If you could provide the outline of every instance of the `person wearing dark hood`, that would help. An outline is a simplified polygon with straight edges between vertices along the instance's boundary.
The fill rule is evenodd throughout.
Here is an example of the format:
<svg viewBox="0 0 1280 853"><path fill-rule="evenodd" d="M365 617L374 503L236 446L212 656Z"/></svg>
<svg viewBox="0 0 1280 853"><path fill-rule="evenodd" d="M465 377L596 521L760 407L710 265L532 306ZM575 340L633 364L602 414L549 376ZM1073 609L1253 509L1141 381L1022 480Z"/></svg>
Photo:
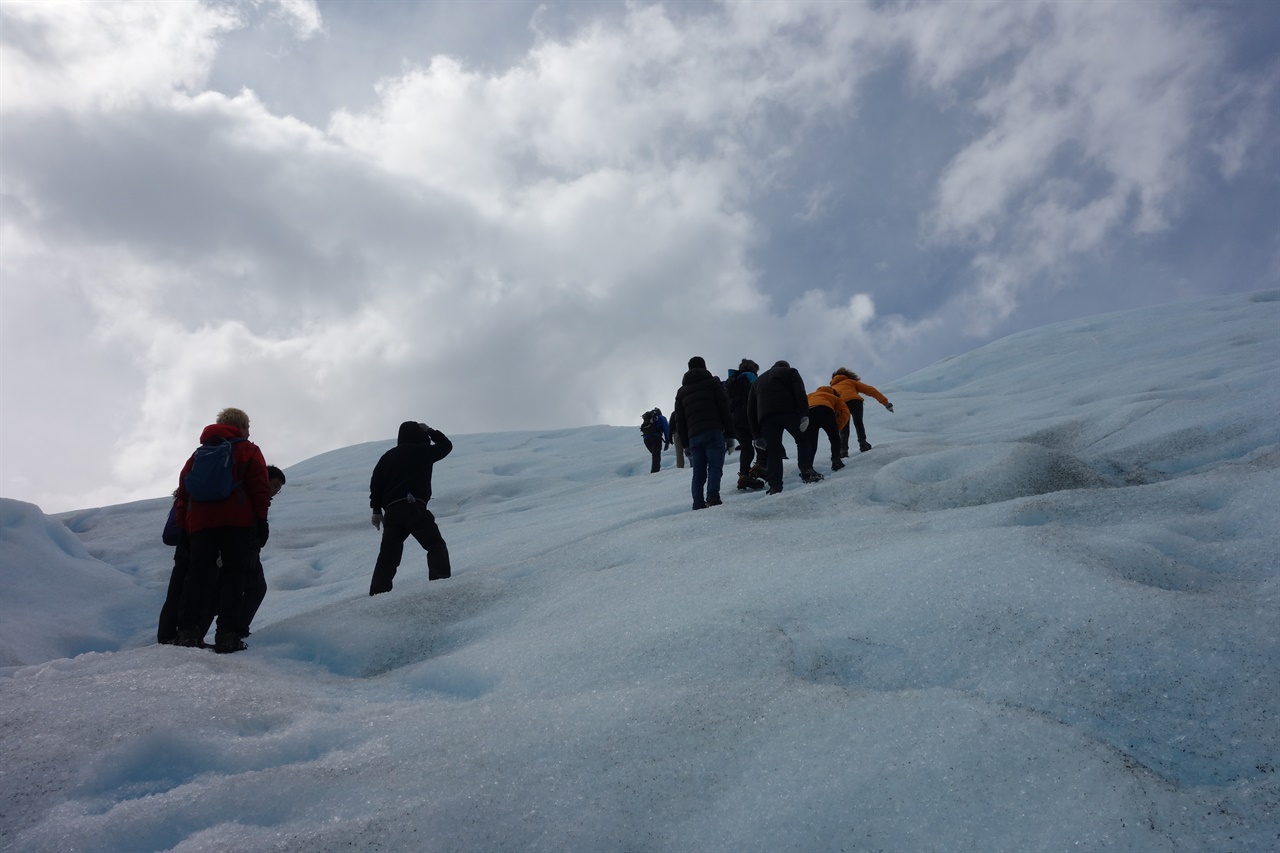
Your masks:
<svg viewBox="0 0 1280 853"><path fill-rule="evenodd" d="M762 373L752 385L748 401L748 413L752 434L764 442L767 470L768 494L777 494L783 490L783 456L782 435L784 431L790 433L799 449L806 445L804 434L808 425L808 398L801 375L784 360L779 360L769 369ZM820 480L821 476L810 468L800 472L805 483Z"/></svg>
<svg viewBox="0 0 1280 853"><path fill-rule="evenodd" d="M729 401L735 436L740 449L737 489L754 491L764 488L765 484L753 470L753 462L756 456L747 408L750 389L759 372L758 364L750 359L744 358L736 371L730 371L730 376L725 385Z"/></svg>
<svg viewBox="0 0 1280 853"><path fill-rule="evenodd" d="M265 597L268 589L261 557L261 548L254 553L254 558L250 563L245 577L239 617L239 631L241 639L251 635L250 626ZM269 493L273 501L287 482L284 472L276 465L267 465L270 488Z"/></svg>
<svg viewBox="0 0 1280 853"><path fill-rule="evenodd" d="M426 550L429 581L451 577L451 565L447 547L433 515L426 507L431 495L431 481L434 463L446 457L454 447L443 433L422 423L407 421L399 426L397 446L385 452L374 467L370 483L370 502L373 527L382 531L382 539L370 586L370 596L390 591L402 557L405 540L411 535Z"/></svg>
<svg viewBox="0 0 1280 853"><path fill-rule="evenodd" d="M734 430L728 398L722 383L707 369L704 358L696 356L689 360L688 367L675 401L675 417L679 434L689 453L692 470L691 490L694 510L721 505L720 488L727 445Z"/></svg>

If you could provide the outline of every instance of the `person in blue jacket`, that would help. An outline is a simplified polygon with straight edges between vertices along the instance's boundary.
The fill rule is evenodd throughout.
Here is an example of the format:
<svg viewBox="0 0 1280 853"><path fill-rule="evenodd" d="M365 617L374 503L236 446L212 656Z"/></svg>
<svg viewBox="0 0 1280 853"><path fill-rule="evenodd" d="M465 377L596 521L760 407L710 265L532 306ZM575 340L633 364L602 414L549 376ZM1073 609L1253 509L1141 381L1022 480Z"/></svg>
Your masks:
<svg viewBox="0 0 1280 853"><path fill-rule="evenodd" d="M670 446L671 440L669 424L659 408L655 407L642 415L641 431L644 444L651 454L651 473L659 473L661 466L661 453Z"/></svg>

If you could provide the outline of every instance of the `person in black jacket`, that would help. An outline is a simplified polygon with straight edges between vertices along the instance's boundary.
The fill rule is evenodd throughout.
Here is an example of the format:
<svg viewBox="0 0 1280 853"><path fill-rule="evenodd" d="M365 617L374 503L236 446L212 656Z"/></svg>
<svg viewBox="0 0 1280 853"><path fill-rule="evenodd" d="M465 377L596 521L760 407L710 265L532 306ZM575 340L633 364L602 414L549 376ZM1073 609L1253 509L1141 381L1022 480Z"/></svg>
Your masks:
<svg viewBox="0 0 1280 853"><path fill-rule="evenodd" d="M760 371L757 363L750 359L744 358L736 371L731 370L729 379L724 383L729 400L732 420L734 425L735 437L740 448L738 489L755 491L764 488L764 482L753 473L753 463L756 457L748 414L748 400L751 387Z"/></svg>
<svg viewBox="0 0 1280 853"><path fill-rule="evenodd" d="M720 487L727 444L734 431L727 395L722 383L707 369L703 357L694 356L688 363L689 368L676 395L675 411L678 433L690 456L692 471L691 487L694 510L721 504Z"/></svg>
<svg viewBox="0 0 1280 853"><path fill-rule="evenodd" d="M421 423L409 421L400 424L397 446L384 453L374 468L370 484L370 501L373 527L382 530L382 540L371 583L370 596L389 591L401 560L405 541L411 534L426 551L429 580L444 579L452 575L447 546L427 505L431 497L431 480L434 463L448 455L454 447L444 434Z"/></svg>
<svg viewBox="0 0 1280 853"><path fill-rule="evenodd" d="M748 401L748 413L752 434L764 440L767 470L768 494L775 494L783 491L783 458L782 435L784 430L791 434L799 448L804 446L804 432L807 425L808 399L803 380L798 371L783 360L778 360L772 367L761 374L752 385ZM805 471L801 475L808 479Z"/></svg>
<svg viewBox="0 0 1280 853"><path fill-rule="evenodd" d="M239 631L241 640L251 635L250 626L268 590L261 558L261 548L259 548L249 566L244 581L244 588L239 619ZM270 487L270 494L273 499L277 496L287 481L285 474L279 467L268 464L267 468Z"/></svg>

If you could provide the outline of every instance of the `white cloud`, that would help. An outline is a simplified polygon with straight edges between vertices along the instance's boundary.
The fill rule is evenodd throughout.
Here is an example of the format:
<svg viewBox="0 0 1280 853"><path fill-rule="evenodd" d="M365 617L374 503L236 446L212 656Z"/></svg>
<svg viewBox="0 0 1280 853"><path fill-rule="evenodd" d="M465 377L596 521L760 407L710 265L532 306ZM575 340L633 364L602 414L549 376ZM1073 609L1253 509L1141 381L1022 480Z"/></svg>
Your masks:
<svg viewBox="0 0 1280 853"><path fill-rule="evenodd" d="M315 4L5 4L0 63L6 156L0 175L5 279L56 290L72 306L63 346L120 402L102 442L115 447L116 501L148 495L219 407L237 404L250 411L267 454L285 465L328 448L381 437L405 418L430 418L456 432L631 422L644 407L668 404L688 356L701 353L714 368L786 357L816 377L842 362L876 363L883 353L955 325L979 332L1010 316L1031 283L1074 254L1095 251L1119 232L1159 228L1177 214L1203 88L1221 48L1193 16L1152 4L929 4L744 3L713 7L640 5L559 38L542 33L523 62L484 71L450 55L407 57L402 73L378 81L376 103L337 110L322 128L272 110L248 89L230 97L203 88L222 36L264 14L280 17L317 52L328 43ZM920 93L977 124L940 177L921 250L962 247L966 264L923 321L879 318L869 293L834 295L822 281L807 281L793 293L773 294L751 254L764 236L748 205L784 188L787 164L813 129L855 121L860 86L904 50L914 63ZM803 228L827 226L839 202L826 182L797 193ZM1215 136L1226 168L1247 158L1256 135ZM25 351L22 318L6 318L5 360ZM4 489L34 479L6 455ZM5 395L34 406L27 387L5 377ZM51 315L34 296L16 306L32 318ZM863 266L901 267L879 252ZM919 283L894 279L884 286L908 293Z"/></svg>
<svg viewBox="0 0 1280 853"><path fill-rule="evenodd" d="M1147 232L1163 229L1178 208L1209 86L1219 72L1223 48L1209 22L1174 4L1101 4L1026 3L994 6L992 26L968 3L909 8L898 20L924 83L950 93L976 73L984 73L983 94L972 106L987 126L983 134L957 154L941 179L928 226L936 240L984 245L975 267L980 276L976 288L964 298L973 332L983 335L1015 309L1021 293L1035 285L1044 272L1095 246L1119 229ZM989 64L994 53L1007 68Z"/></svg>
<svg viewBox="0 0 1280 853"><path fill-rule="evenodd" d="M17 0L0 5L0 19L6 35L0 43L0 78L5 81L0 113L128 109L143 103L166 100L174 90L197 92L204 82L221 34L241 25L233 7L181 2L40 2Z"/></svg>
<svg viewBox="0 0 1280 853"><path fill-rule="evenodd" d="M1220 95L1218 105L1232 118L1216 128L1218 135L1210 144L1210 148L1219 159L1221 172L1224 178L1231 179L1236 177L1257 152L1280 135L1280 117L1276 114L1275 106L1280 88L1280 59L1276 59L1265 73L1255 78L1239 78Z"/></svg>
<svg viewBox="0 0 1280 853"><path fill-rule="evenodd" d="M296 38L306 40L324 31L323 20L314 0L273 0L264 4L263 0L254 0L255 5L265 5L277 7L275 15L290 25Z"/></svg>

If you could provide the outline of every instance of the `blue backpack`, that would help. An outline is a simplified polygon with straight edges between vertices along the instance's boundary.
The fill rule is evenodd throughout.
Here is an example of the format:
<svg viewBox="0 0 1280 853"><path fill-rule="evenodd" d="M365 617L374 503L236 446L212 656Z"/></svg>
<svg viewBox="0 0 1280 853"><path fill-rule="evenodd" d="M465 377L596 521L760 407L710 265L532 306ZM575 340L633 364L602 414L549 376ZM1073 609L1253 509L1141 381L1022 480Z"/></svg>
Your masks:
<svg viewBox="0 0 1280 853"><path fill-rule="evenodd" d="M184 481L185 488L191 500L204 502L225 500L241 484L234 479L234 445L245 439L235 438L217 440L203 444L193 453L193 464Z"/></svg>

